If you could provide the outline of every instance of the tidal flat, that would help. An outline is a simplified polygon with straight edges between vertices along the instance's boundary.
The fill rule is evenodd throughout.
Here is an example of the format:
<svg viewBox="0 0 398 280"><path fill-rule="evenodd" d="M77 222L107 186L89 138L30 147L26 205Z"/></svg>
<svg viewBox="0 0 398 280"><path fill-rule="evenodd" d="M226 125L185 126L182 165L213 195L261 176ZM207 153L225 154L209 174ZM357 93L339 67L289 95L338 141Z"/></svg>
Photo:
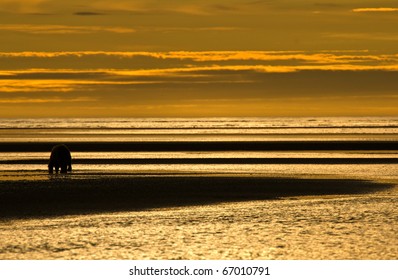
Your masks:
<svg viewBox="0 0 398 280"><path fill-rule="evenodd" d="M1 121L0 150L0 259L268 259L398 259L398 240L396 236L398 225L398 119L394 118L257 118L235 119L219 119L6 119ZM52 145L65 143L72 152L73 173L48 175L47 165Z"/></svg>

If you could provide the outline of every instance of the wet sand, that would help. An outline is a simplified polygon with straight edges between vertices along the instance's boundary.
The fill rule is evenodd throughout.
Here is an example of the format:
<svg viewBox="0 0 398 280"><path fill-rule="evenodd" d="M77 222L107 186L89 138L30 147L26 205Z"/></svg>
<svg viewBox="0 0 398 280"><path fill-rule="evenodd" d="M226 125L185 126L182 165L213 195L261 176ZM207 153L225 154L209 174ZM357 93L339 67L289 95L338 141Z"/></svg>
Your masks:
<svg viewBox="0 0 398 280"><path fill-rule="evenodd" d="M392 188L393 184L363 180L330 178L298 178L239 175L178 175L164 174L154 175L146 174L140 175L124 174L85 174L70 174L62 175L49 175L47 180L0 180L0 212L2 218L25 218L32 217L124 211L130 211L168 207L202 205L235 201L268 200L296 196L347 195L370 193Z"/></svg>

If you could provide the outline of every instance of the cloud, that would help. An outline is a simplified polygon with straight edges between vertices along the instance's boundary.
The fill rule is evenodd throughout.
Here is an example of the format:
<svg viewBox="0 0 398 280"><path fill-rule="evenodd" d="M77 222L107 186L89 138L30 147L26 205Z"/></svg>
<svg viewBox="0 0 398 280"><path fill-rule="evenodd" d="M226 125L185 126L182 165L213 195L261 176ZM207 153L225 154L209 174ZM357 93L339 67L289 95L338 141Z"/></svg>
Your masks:
<svg viewBox="0 0 398 280"><path fill-rule="evenodd" d="M89 75L80 75L80 77L76 77L65 75L63 79L57 78L39 78L38 76L47 74L49 76L53 75L55 71L47 70L48 71L42 70L40 73L32 71L30 75L25 75L21 77L16 73L8 79L0 79L0 92L62 92L85 91L92 91L93 89L100 88L122 86L129 86L151 84L167 83L167 81L157 80L148 81L144 79L138 80L134 78L134 75L130 75L133 79L129 80L116 80L112 81L112 78L116 78L118 77L110 72L107 77L110 80L95 80L103 78L102 72L96 76L95 72ZM63 76L62 71L58 75ZM80 73L78 72L74 74Z"/></svg>
<svg viewBox="0 0 398 280"><path fill-rule="evenodd" d="M321 86L321 82L334 88L339 81L346 86L351 84L358 88L357 81L360 76L365 81L361 83L368 85L362 89L381 87L385 84L393 87L390 77L398 72L398 54L387 55L373 54L369 52L347 53L326 52L310 53L296 51L290 52L231 51L197 52L117 52L84 51L80 52L30 52L0 53L0 93L36 93L77 92L81 93L116 92L122 94L138 89L143 90L154 89L175 88L191 87L205 90L211 87L216 88L223 86L223 90L229 87L238 88L245 92L249 92L248 88L252 88L256 91L265 86L275 91L286 88L300 80L305 81L303 85L297 86L294 91L304 90L312 85L325 91L327 86ZM14 63L19 68L5 69ZM366 81L375 81L371 86ZM28 64L30 68L20 68L24 66ZM379 75L387 77L378 79ZM335 83L328 83L336 79Z"/></svg>
<svg viewBox="0 0 398 280"><path fill-rule="evenodd" d="M0 26L0 31L9 31L20 32L39 35L40 34L84 34L104 32L117 33L133 33L137 31L131 28L121 27L95 26L84 26L62 25L43 25L21 24L4 24Z"/></svg>
<svg viewBox="0 0 398 280"><path fill-rule="evenodd" d="M43 10L44 4L45 4L51 1L52 0L0 0L0 11L12 13L21 13L25 14L42 13L44 9Z"/></svg>
<svg viewBox="0 0 398 280"><path fill-rule="evenodd" d="M334 38L348 40L357 40L376 41L398 41L398 32L396 33L387 33L375 32L371 33L365 32L363 33L353 32L351 33L339 33L325 34L324 36L328 38Z"/></svg>
<svg viewBox="0 0 398 280"><path fill-rule="evenodd" d="M394 54L389 55L375 54L368 52L358 51L356 54L351 51L343 52L335 52L329 51L313 53L309 52L293 51L205 51L201 52L187 51L159 52L117 52L95 51L80 51L78 52L0 52L0 59L9 59L8 64L11 64L13 58L22 58L27 59L38 58L44 60L51 58L78 58L80 63L89 62L91 58L96 61L107 58L110 59L105 68L120 68L115 66L122 64L123 61L127 61L130 68L138 65L139 69L148 69L162 68L187 68L217 65L222 66L262 66L263 68L276 69L283 67L290 66L290 68L311 67L315 69L322 67L317 65L326 65L324 67L339 65L344 68L354 69L357 64L359 71L363 66L372 67L395 67L398 63L398 56ZM343 34L329 34L325 36L346 36ZM148 62L146 67L142 66L144 61ZM58 68L63 66L57 61Z"/></svg>
<svg viewBox="0 0 398 280"><path fill-rule="evenodd" d="M198 1L194 0L180 1L148 0L137 0L133 1L127 0L119 0L115 1L107 0L96 0L86 1L83 3L79 0L57 1L59 0L0 0L0 11L11 13L34 14L44 14L48 13L65 14L72 14L84 16L104 14L144 14L148 15L159 14L178 14L200 16L205 16L229 13L235 12L242 13L248 5L244 3L234 2L224 0L214 1ZM75 10L78 6L78 11ZM258 9L253 10L258 12Z"/></svg>
<svg viewBox="0 0 398 280"><path fill-rule="evenodd" d="M39 35L44 34L87 34L103 32L121 34L125 34L139 32L166 32L164 33L173 32L229 32L233 31L246 30L246 29L237 27L223 26L197 27L139 27L135 28L115 26L96 26L62 25L44 25L22 24L2 24L0 27L0 31L9 31L33 34ZM90 16L103 15L99 13L75 13L75 15L84 16Z"/></svg>
<svg viewBox="0 0 398 280"><path fill-rule="evenodd" d="M208 16L213 14L210 10L205 7L198 5L180 5L168 8L167 9L163 11L191 15L204 16Z"/></svg>
<svg viewBox="0 0 398 280"><path fill-rule="evenodd" d="M0 92L66 92L73 91L75 82L71 81L58 80L54 79L15 79L16 77L13 79L4 79L0 80Z"/></svg>
<svg viewBox="0 0 398 280"><path fill-rule="evenodd" d="M353 12L362 13L380 12L398 12L398 8L386 7L379 7L377 8L356 8L352 10Z"/></svg>
<svg viewBox="0 0 398 280"><path fill-rule="evenodd" d="M22 97L18 97L16 98L12 98L4 99L0 98L0 104L22 104L43 103L68 103L87 102L91 102L96 101L96 99L89 97L66 98L59 97L41 98L32 98Z"/></svg>
<svg viewBox="0 0 398 280"><path fill-rule="evenodd" d="M0 53L0 104L2 116L20 116L25 114L53 116L63 114L74 116L234 116L255 116L292 114L297 115L312 114L317 107L316 115L329 114L389 114L397 113L398 85L396 80L398 69L398 54L380 54L362 51L333 52L327 51L314 53L301 51L277 52L262 51L166 52L128 52L82 51L80 52L26 52Z"/></svg>
<svg viewBox="0 0 398 280"><path fill-rule="evenodd" d="M248 30L245 28L229 26L211 26L209 27L143 27L137 28L137 31L146 32L167 32L165 33L172 32L210 32L208 31L224 32L237 31Z"/></svg>
<svg viewBox="0 0 398 280"><path fill-rule="evenodd" d="M75 15L80 16L93 16L106 15L103 13L96 12L84 11L81 11L79 12L72 13Z"/></svg>
<svg viewBox="0 0 398 280"><path fill-rule="evenodd" d="M334 77L338 72L341 77L348 77L353 73L360 73L353 77L369 74L368 81L371 74L392 72L393 76L398 70L398 65L392 66L377 66L327 65L299 66L231 65L226 66L215 65L203 67L171 68L167 69L129 70L102 69L81 71L75 70L34 69L22 71L1 71L0 76L0 92L91 92L103 89L110 89L123 88L128 89L148 87L176 87L186 85L192 86L199 85L212 85L223 84L227 85L240 84L262 84L266 78L279 76L282 80L292 74L296 74L303 77L320 75ZM354 77L350 80L354 83ZM392 76L383 74L388 77ZM383 85L375 85L380 87Z"/></svg>

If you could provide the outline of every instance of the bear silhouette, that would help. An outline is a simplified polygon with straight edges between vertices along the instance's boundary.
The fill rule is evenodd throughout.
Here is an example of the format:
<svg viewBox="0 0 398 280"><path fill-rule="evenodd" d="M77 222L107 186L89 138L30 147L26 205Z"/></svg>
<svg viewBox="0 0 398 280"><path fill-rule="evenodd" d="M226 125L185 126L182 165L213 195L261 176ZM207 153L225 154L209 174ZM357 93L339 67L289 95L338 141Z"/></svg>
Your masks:
<svg viewBox="0 0 398 280"><path fill-rule="evenodd" d="M60 168L61 169L61 173L67 173L67 171L71 172L72 171L71 158L71 154L69 150L66 145L63 144L57 145L52 148L51 154L48 166L48 170L51 175L53 172L54 167L57 174Z"/></svg>

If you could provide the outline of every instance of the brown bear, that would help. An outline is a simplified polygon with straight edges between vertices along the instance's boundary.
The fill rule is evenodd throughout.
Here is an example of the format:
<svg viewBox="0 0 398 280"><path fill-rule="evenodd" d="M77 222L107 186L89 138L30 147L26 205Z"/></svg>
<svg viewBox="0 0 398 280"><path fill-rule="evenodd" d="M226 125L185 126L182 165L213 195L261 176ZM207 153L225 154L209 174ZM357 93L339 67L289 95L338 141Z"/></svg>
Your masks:
<svg viewBox="0 0 398 280"><path fill-rule="evenodd" d="M59 168L61 169L61 173L67 173L67 171L71 172L72 170L71 158L71 154L69 150L66 145L62 144L53 147L51 153L50 160L48 166L48 170L51 175L53 173L53 169L54 167L57 174L59 170Z"/></svg>

